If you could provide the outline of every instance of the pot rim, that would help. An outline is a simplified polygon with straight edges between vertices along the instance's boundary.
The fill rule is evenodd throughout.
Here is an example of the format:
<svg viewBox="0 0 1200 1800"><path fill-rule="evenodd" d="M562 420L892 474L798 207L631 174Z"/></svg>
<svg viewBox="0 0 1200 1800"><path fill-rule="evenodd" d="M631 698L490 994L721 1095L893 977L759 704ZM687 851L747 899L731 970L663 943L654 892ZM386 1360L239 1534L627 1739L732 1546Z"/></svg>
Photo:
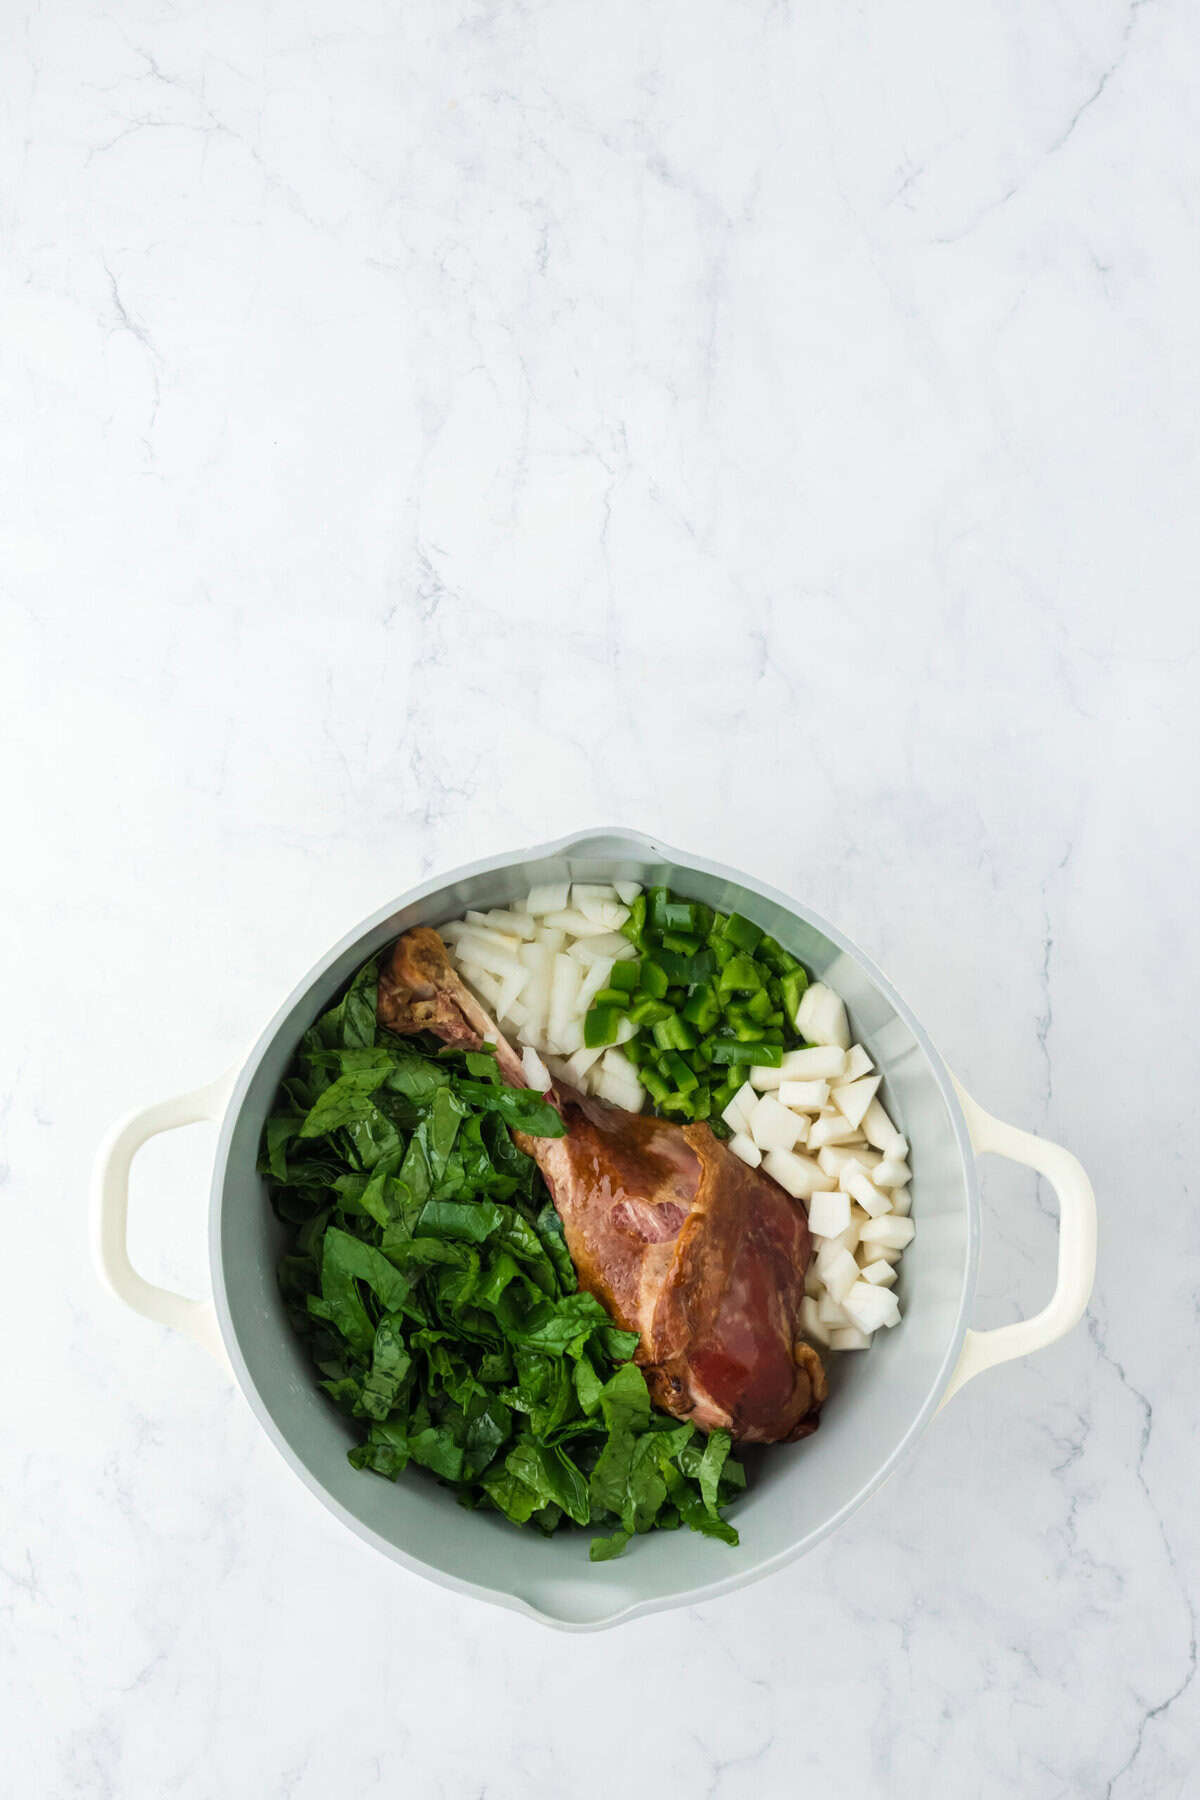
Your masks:
<svg viewBox="0 0 1200 1800"><path fill-rule="evenodd" d="M209 1253L213 1302L225 1346L240 1389L271 1442L300 1480L355 1536L401 1566L443 1587L566 1631L596 1631L671 1608L702 1603L758 1581L794 1561L829 1536L891 1476L922 1435L939 1406L962 1350L978 1274L981 1228L978 1172L966 1118L951 1076L927 1032L882 971L845 933L787 894L736 869L675 849L663 841L623 827L599 827L463 865L425 880L369 914L319 959L276 1011L241 1064L222 1116L214 1160L209 1215ZM967 1201L967 1233L963 1275L953 1331L930 1389L900 1442L872 1475L838 1511L792 1546L693 1589L636 1601L598 1619L566 1620L507 1590L488 1587L437 1568L400 1549L363 1522L324 1487L277 1426L261 1396L241 1350L227 1295L221 1246L221 1222L227 1167L234 1133L251 1081L286 1020L321 977L345 952L397 912L457 882L529 861L583 854L601 844L615 860L622 852L636 860L665 862L739 884L802 919L857 962L909 1028L926 1057L944 1101L960 1153Z"/></svg>

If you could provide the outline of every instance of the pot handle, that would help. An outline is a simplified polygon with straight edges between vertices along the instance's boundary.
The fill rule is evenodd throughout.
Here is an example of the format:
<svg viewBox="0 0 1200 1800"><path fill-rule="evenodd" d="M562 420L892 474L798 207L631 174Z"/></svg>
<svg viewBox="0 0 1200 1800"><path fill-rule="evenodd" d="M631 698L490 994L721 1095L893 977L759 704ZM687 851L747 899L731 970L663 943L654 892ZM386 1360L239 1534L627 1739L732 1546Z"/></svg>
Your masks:
<svg viewBox="0 0 1200 1800"><path fill-rule="evenodd" d="M130 1263L127 1246L127 1221L130 1171L135 1154L149 1139L163 1132L197 1122L216 1122L222 1117L236 1077L236 1067L208 1085L139 1110L115 1125L100 1146L93 1170L91 1218L93 1256L100 1277L116 1297L145 1318L184 1333L209 1352L227 1372L232 1372L212 1303L191 1300L146 1281Z"/></svg>
<svg viewBox="0 0 1200 1800"><path fill-rule="evenodd" d="M954 1085L965 1115L972 1144L977 1153L993 1153L1035 1169L1051 1182L1059 1204L1059 1244L1056 1288L1048 1304L1034 1317L984 1332L967 1331L960 1356L942 1400L942 1405L971 1378L988 1368L1044 1348L1064 1335L1082 1317L1092 1290L1096 1260L1097 1221L1094 1191L1079 1161L1066 1149L998 1120L978 1105L955 1079Z"/></svg>

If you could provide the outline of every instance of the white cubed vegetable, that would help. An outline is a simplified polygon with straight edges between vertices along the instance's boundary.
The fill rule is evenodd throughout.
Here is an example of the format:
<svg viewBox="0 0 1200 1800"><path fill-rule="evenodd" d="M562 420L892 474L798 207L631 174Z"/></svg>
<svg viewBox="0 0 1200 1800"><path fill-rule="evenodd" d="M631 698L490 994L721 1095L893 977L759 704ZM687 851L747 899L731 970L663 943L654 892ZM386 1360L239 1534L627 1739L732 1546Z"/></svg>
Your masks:
<svg viewBox="0 0 1200 1800"><path fill-rule="evenodd" d="M801 1135L801 1121L772 1095L764 1095L757 1101L749 1122L751 1136L762 1151L791 1150Z"/></svg>
<svg viewBox="0 0 1200 1800"><path fill-rule="evenodd" d="M861 1119L862 1127L868 1142L883 1152L885 1156L906 1154L895 1147L900 1134L877 1098L872 1099Z"/></svg>
<svg viewBox="0 0 1200 1800"><path fill-rule="evenodd" d="M872 1074L845 1085L833 1087L832 1094L834 1104L852 1126L858 1128L880 1084L880 1077Z"/></svg>
<svg viewBox="0 0 1200 1800"><path fill-rule="evenodd" d="M819 1315L819 1308L816 1300L806 1295L801 1301L800 1312L800 1326L805 1337L823 1347L828 1347L830 1343L830 1333L829 1328Z"/></svg>
<svg viewBox="0 0 1200 1800"><path fill-rule="evenodd" d="M604 1051L602 1062L606 1073L620 1078L628 1084L637 1083L640 1087L640 1079L636 1067L623 1050L616 1046L611 1046Z"/></svg>
<svg viewBox="0 0 1200 1800"><path fill-rule="evenodd" d="M528 1008L520 1001L516 1001L510 1007L505 1017L506 1021L517 1033L521 1032L528 1021Z"/></svg>
<svg viewBox="0 0 1200 1800"><path fill-rule="evenodd" d="M550 953L555 954L564 949L567 944L567 934L560 930L539 925L534 942L545 947Z"/></svg>
<svg viewBox="0 0 1200 1800"><path fill-rule="evenodd" d="M890 1287L897 1281L897 1272L894 1266L877 1258L861 1264L862 1279L874 1285Z"/></svg>
<svg viewBox="0 0 1200 1800"><path fill-rule="evenodd" d="M512 1009L518 1002L520 995L530 980L530 973L523 964L517 963L514 972L502 980L500 993L496 1002L497 1011L499 1019L507 1019L511 1017Z"/></svg>
<svg viewBox="0 0 1200 1800"><path fill-rule="evenodd" d="M630 907L642 891L640 885L635 882L629 882L615 881L613 885L618 896L623 904Z"/></svg>
<svg viewBox="0 0 1200 1800"><path fill-rule="evenodd" d="M553 1083L549 1072L541 1058L533 1048L526 1046L522 1051L521 1059L528 1087L544 1093Z"/></svg>
<svg viewBox="0 0 1200 1800"><path fill-rule="evenodd" d="M849 1161L857 1161L870 1172L882 1158L879 1152L870 1150L863 1145L843 1144L829 1144L819 1148L818 1161L826 1173L838 1176Z"/></svg>
<svg viewBox="0 0 1200 1800"><path fill-rule="evenodd" d="M545 1064L555 1081L568 1081L569 1077L567 1065L563 1059L551 1053L547 1053L544 1057Z"/></svg>
<svg viewBox="0 0 1200 1800"><path fill-rule="evenodd" d="M890 1196L876 1187L865 1169L856 1161L852 1161L843 1168L839 1177L839 1186L849 1195L873 1218L886 1214L891 1208Z"/></svg>
<svg viewBox="0 0 1200 1800"><path fill-rule="evenodd" d="M603 1072L595 1078L593 1091L613 1105L634 1113L640 1112L646 1096L639 1080L630 1081Z"/></svg>
<svg viewBox="0 0 1200 1800"><path fill-rule="evenodd" d="M818 1315L822 1323L829 1327L845 1327L849 1322L849 1316L840 1303L833 1299L826 1290L818 1298Z"/></svg>
<svg viewBox="0 0 1200 1800"><path fill-rule="evenodd" d="M821 1113L811 1125L808 1142L815 1151L829 1145L842 1145L854 1140L858 1130L833 1107L829 1111Z"/></svg>
<svg viewBox="0 0 1200 1800"><path fill-rule="evenodd" d="M816 1162L807 1156L785 1149L772 1149L763 1156L764 1171L778 1182L795 1199L808 1199L816 1192L831 1189L837 1184L822 1172Z"/></svg>
<svg viewBox="0 0 1200 1800"><path fill-rule="evenodd" d="M881 1327L892 1327L900 1321L900 1311L897 1297L887 1289L857 1278L842 1303L859 1329L872 1333Z"/></svg>
<svg viewBox="0 0 1200 1800"><path fill-rule="evenodd" d="M582 1086L588 1073L604 1054L603 1048L585 1047L574 1052L568 1060L567 1066L569 1078L575 1085Z"/></svg>
<svg viewBox="0 0 1200 1800"><path fill-rule="evenodd" d="M807 989L800 1002L795 1019L796 1028L809 1044L835 1046L846 1052L850 1047L850 1035L845 1009L840 997L822 983L815 983Z"/></svg>
<svg viewBox="0 0 1200 1800"><path fill-rule="evenodd" d="M758 1101L759 1096L748 1082L743 1082L733 1097L733 1103L740 1107L748 1123Z"/></svg>
<svg viewBox="0 0 1200 1800"><path fill-rule="evenodd" d="M552 1037L560 1042L567 1027L575 1015L581 973L579 965L568 954L560 953L554 959L550 993L549 1016L549 1030Z"/></svg>
<svg viewBox="0 0 1200 1800"><path fill-rule="evenodd" d="M836 1351L865 1350L870 1348L871 1337L855 1327L851 1326L832 1330L830 1340L830 1348Z"/></svg>
<svg viewBox="0 0 1200 1800"><path fill-rule="evenodd" d="M605 931L588 938L583 938L570 946L569 953L581 962L590 963L600 959L621 960L634 957L636 953L635 945L619 933Z"/></svg>
<svg viewBox="0 0 1200 1800"><path fill-rule="evenodd" d="M530 915L543 916L566 908L568 903L569 883L543 884L532 888L526 898L525 909Z"/></svg>
<svg viewBox="0 0 1200 1800"><path fill-rule="evenodd" d="M878 1187L894 1189L907 1185L911 1180L911 1170L905 1160L892 1157L881 1158L873 1172L873 1179Z"/></svg>
<svg viewBox="0 0 1200 1800"><path fill-rule="evenodd" d="M860 1245L860 1257L874 1261L879 1260L894 1266L902 1260L902 1251L875 1243L870 1243L865 1245Z"/></svg>
<svg viewBox="0 0 1200 1800"><path fill-rule="evenodd" d="M909 1187L889 1190L892 1212L899 1216L907 1216L911 1213L912 1205L912 1195Z"/></svg>
<svg viewBox="0 0 1200 1800"><path fill-rule="evenodd" d="M845 1055L843 1072L837 1077L834 1085L843 1085L857 1080L873 1071L874 1065L869 1055L861 1045L855 1043Z"/></svg>
<svg viewBox="0 0 1200 1800"><path fill-rule="evenodd" d="M814 1263L810 1262L805 1274L804 1283L804 1290L805 1296L817 1299L825 1292L823 1281Z"/></svg>
<svg viewBox="0 0 1200 1800"><path fill-rule="evenodd" d="M585 1045L584 1034L583 1016L576 1013L567 1020L558 1034L558 1047L563 1054L569 1056L578 1052Z"/></svg>
<svg viewBox="0 0 1200 1800"><path fill-rule="evenodd" d="M506 935L514 935L524 941L532 940L537 928L535 920L528 915L514 913L501 909L494 909L486 913L468 910L464 916L468 925L478 925Z"/></svg>
<svg viewBox="0 0 1200 1800"><path fill-rule="evenodd" d="M749 1133L749 1121L735 1094L722 1111L721 1115L722 1119L729 1127L732 1133L745 1135Z"/></svg>
<svg viewBox="0 0 1200 1800"><path fill-rule="evenodd" d="M574 884L571 896L572 906L590 920L608 931L618 930L629 918L629 909L619 902L614 888L585 884Z"/></svg>
<svg viewBox="0 0 1200 1800"><path fill-rule="evenodd" d="M577 882L572 884L570 896L570 905L581 911L586 911L586 905L590 903L601 904L616 901L616 891L613 885L605 883L585 883Z"/></svg>
<svg viewBox="0 0 1200 1800"><path fill-rule="evenodd" d="M596 993L607 985L613 964L609 958L602 958L588 965L579 965L585 970L579 987L576 1005L578 1011L581 1015L586 1013Z"/></svg>
<svg viewBox="0 0 1200 1800"><path fill-rule="evenodd" d="M842 1076L846 1060L845 1053L835 1045L822 1045L790 1051L784 1054L780 1069L781 1079L798 1081L819 1080L834 1081Z"/></svg>
<svg viewBox="0 0 1200 1800"><path fill-rule="evenodd" d="M833 1191L815 1193L810 1201L808 1219L810 1231L823 1237L831 1238L846 1230L851 1224L851 1203L848 1194Z"/></svg>
<svg viewBox="0 0 1200 1800"><path fill-rule="evenodd" d="M893 1214L874 1219L862 1229L862 1242L903 1251L915 1237L915 1228L911 1219Z"/></svg>
<svg viewBox="0 0 1200 1800"><path fill-rule="evenodd" d="M545 914L545 923L551 927L560 929L575 938L585 938L598 936L607 933L609 927L594 922L574 908L564 908Z"/></svg>
<svg viewBox="0 0 1200 1800"><path fill-rule="evenodd" d="M751 1086L760 1093L777 1091L782 1082L782 1072L780 1068L767 1065L754 1065L750 1068L748 1080Z"/></svg>
<svg viewBox="0 0 1200 1800"><path fill-rule="evenodd" d="M790 1080L782 1082L778 1090L779 1101L785 1106L801 1111L818 1112L828 1103L830 1091L829 1082L822 1080L798 1081Z"/></svg>
<svg viewBox="0 0 1200 1800"><path fill-rule="evenodd" d="M501 993L501 982L476 965L463 962L459 965L461 974L468 983L493 1010L497 1009Z"/></svg>
<svg viewBox="0 0 1200 1800"><path fill-rule="evenodd" d="M752 1167L758 1167L763 1161L762 1152L750 1136L742 1132L737 1132L728 1141L728 1148L745 1163Z"/></svg>
<svg viewBox="0 0 1200 1800"><path fill-rule="evenodd" d="M825 1264L822 1273L828 1292L835 1301L845 1304L846 1297L859 1279L859 1270L854 1255L839 1244L834 1253Z"/></svg>

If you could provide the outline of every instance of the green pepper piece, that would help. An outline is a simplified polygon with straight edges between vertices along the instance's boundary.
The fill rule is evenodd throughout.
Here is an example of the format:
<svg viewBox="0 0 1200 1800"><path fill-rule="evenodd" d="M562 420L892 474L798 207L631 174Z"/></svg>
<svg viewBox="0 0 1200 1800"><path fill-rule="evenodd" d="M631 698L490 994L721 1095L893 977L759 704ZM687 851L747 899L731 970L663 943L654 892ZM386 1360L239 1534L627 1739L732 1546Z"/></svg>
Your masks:
<svg viewBox="0 0 1200 1800"><path fill-rule="evenodd" d="M674 1083L678 1091L683 1094L691 1094L699 1085L697 1076L680 1055L673 1050L667 1052L662 1061L664 1072Z"/></svg>
<svg viewBox="0 0 1200 1800"><path fill-rule="evenodd" d="M695 988L689 996L682 1010L684 1018L697 1027L704 1034L714 1028L720 1015L720 1002L711 981Z"/></svg>
<svg viewBox="0 0 1200 1800"><path fill-rule="evenodd" d="M770 996L766 989L762 988L745 1001L742 1009L748 1019L758 1022L764 1022L772 1010Z"/></svg>
<svg viewBox="0 0 1200 1800"><path fill-rule="evenodd" d="M695 1034L678 1013L673 1013L668 1017L654 1024L652 1034L656 1045L663 1050L676 1050L693 1048L696 1042Z"/></svg>
<svg viewBox="0 0 1200 1800"><path fill-rule="evenodd" d="M749 953L755 951L763 936L763 932L749 920L736 912L732 912L727 919L724 930L724 936L738 949Z"/></svg>
<svg viewBox="0 0 1200 1800"><path fill-rule="evenodd" d="M647 956L638 964L641 991L656 999L662 999L667 993L669 980L666 970L651 957ZM614 965L614 973L616 968L622 965Z"/></svg>
<svg viewBox="0 0 1200 1800"><path fill-rule="evenodd" d="M750 1065L755 1064L771 1067L781 1066L783 1052L781 1045L760 1041L755 1042L721 1039L710 1042L709 1048L713 1063L717 1065Z"/></svg>
<svg viewBox="0 0 1200 1800"><path fill-rule="evenodd" d="M764 960L776 975L781 975L800 967L798 959L785 949L772 937L764 936L758 946L756 953L760 960Z"/></svg>
<svg viewBox="0 0 1200 1800"><path fill-rule="evenodd" d="M627 938L640 950L645 950L644 933L646 920L647 906L645 894L640 894L635 898L630 909L630 916L620 928L623 935Z"/></svg>
<svg viewBox="0 0 1200 1800"><path fill-rule="evenodd" d="M782 1002L783 1009L789 1022L794 1024L799 1006L808 985L808 977L806 972L801 966L784 974L781 980Z"/></svg>
<svg viewBox="0 0 1200 1800"><path fill-rule="evenodd" d="M670 1016L673 1010L666 1002L645 996L636 999L630 1007L627 1015L634 1024L640 1026L655 1023Z"/></svg>
<svg viewBox="0 0 1200 1800"><path fill-rule="evenodd" d="M682 932L671 928L662 934L661 942L664 949L690 957L699 950L702 941L699 935Z"/></svg>
<svg viewBox="0 0 1200 1800"><path fill-rule="evenodd" d="M619 1007L608 1005L593 1005L585 1016L584 1025L584 1040L586 1048L594 1048L609 1045L615 1042L620 1019L625 1015Z"/></svg>
<svg viewBox="0 0 1200 1800"><path fill-rule="evenodd" d="M614 962L609 978L609 987L627 992L634 992L639 988L642 964L638 959L626 959Z"/></svg>
<svg viewBox="0 0 1200 1800"><path fill-rule="evenodd" d="M719 989L723 994L735 991L752 992L762 988L763 980L758 966L749 954L737 954L722 968L718 980Z"/></svg>
<svg viewBox="0 0 1200 1800"><path fill-rule="evenodd" d="M671 904L670 890L665 887L651 887L646 894L648 904L647 918L650 929L657 933L669 928L666 916L666 910Z"/></svg>
<svg viewBox="0 0 1200 1800"><path fill-rule="evenodd" d="M625 1009L630 1006L631 998L629 993L610 986L597 991L593 999L593 1004L600 1007L609 1006Z"/></svg>
<svg viewBox="0 0 1200 1800"><path fill-rule="evenodd" d="M640 1078L643 1086L654 1102L659 1105L668 1099L672 1091L670 1084L656 1070L649 1066L643 1066L640 1073Z"/></svg>

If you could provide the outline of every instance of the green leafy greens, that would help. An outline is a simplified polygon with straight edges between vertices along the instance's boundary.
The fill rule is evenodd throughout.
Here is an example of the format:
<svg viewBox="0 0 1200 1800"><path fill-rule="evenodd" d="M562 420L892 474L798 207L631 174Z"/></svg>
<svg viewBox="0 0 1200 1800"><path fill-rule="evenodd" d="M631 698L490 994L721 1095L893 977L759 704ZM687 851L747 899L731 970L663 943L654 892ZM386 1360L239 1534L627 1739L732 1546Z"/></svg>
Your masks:
<svg viewBox="0 0 1200 1800"><path fill-rule="evenodd" d="M620 1554L635 1534L684 1525L733 1545L738 1536L721 1511L746 1483L726 1432L702 1433L652 1409L644 1377L633 1361L637 1335L618 1329L595 1297L579 1289L560 1224L535 1163L512 1139L512 1129L536 1136L562 1135L560 1114L538 1093L504 1086L490 1051L458 1053L424 1038L398 1038L376 1024L377 962L371 961L302 1038L264 1130L259 1167L290 1236L278 1275L291 1322L305 1340L326 1394L358 1427L351 1463L393 1480L414 1464L454 1487L463 1506L497 1510L517 1525L533 1524L547 1533L569 1524L596 1529L590 1557L599 1562Z"/></svg>

